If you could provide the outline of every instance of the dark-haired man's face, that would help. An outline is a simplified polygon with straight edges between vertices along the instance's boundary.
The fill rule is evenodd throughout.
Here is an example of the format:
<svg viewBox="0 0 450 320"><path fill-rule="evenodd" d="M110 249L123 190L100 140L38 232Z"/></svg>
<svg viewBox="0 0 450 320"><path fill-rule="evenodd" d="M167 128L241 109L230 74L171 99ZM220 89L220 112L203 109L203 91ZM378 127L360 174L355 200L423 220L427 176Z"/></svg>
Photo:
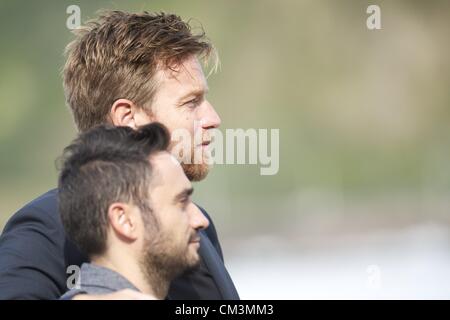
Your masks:
<svg viewBox="0 0 450 320"><path fill-rule="evenodd" d="M175 67L175 70L159 70L156 75L159 85L151 106L152 111L148 121L158 121L165 125L169 130L172 135L181 129L190 134L191 140L191 157L190 161L181 161L184 170L188 178L192 181L199 181L206 177L209 167L206 161L209 156L208 145L211 140L210 130L220 126L221 120L213 107L206 98L208 90L207 82L201 66L197 58L193 56L184 61L182 65ZM200 138L196 142L195 135ZM201 155L194 158L196 153ZM175 142L171 145L174 147Z"/></svg>
<svg viewBox="0 0 450 320"><path fill-rule="evenodd" d="M191 201L192 185L185 175L178 161L166 151L152 157L153 174L149 195L152 212L141 212L141 215L153 215L157 221L157 227L148 224L153 220L143 216L144 226L144 231L141 261L144 274L151 278L154 274L154 270L163 270L168 274L164 275L170 279L186 269L196 266L199 261L198 249L200 245L198 231L207 227L209 223L203 214Z"/></svg>

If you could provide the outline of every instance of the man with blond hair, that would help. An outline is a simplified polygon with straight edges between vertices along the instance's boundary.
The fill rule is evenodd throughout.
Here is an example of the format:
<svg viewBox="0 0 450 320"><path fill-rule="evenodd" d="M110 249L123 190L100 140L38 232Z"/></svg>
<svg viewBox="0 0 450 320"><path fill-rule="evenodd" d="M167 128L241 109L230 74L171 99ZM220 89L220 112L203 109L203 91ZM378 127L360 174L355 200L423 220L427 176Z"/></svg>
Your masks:
<svg viewBox="0 0 450 320"><path fill-rule="evenodd" d="M67 58L63 73L66 100L78 129L83 132L103 123L135 129L152 122L159 122L165 125L170 133L180 130L201 136L201 140L192 139L190 155L201 153L200 161L184 161L180 164L190 181L199 181L205 178L208 172L208 145L211 141L211 130L217 128L222 121L206 97L209 88L200 62L213 60L213 69L217 62L215 50L203 33L193 34L190 26L177 15L162 13L129 13L118 11L106 12L75 31L76 38L66 47ZM59 297L68 290L66 282L68 267L86 262L88 257L67 238L58 213L57 198L58 189L54 189L33 200L11 217L4 229L0 239L0 299L50 299ZM200 235L200 263L198 268L183 274L172 282L168 295L172 299L240 299L224 264L222 252L214 225L205 210L198 207L208 219L210 225Z"/></svg>

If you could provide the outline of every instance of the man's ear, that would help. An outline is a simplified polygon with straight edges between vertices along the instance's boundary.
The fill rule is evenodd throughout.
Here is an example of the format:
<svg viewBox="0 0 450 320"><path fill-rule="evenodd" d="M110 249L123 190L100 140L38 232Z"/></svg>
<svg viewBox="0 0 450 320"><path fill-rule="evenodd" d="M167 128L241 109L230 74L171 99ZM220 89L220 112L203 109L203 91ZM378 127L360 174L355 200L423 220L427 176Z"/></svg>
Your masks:
<svg viewBox="0 0 450 320"><path fill-rule="evenodd" d="M138 107L135 103L130 100L126 99L117 99L113 104L110 110L110 118L113 125L118 126L127 126L136 129L140 126L151 122L149 115L143 109Z"/></svg>
<svg viewBox="0 0 450 320"><path fill-rule="evenodd" d="M114 203L109 206L108 211L108 219L111 226L117 236L122 239L126 241L135 241L138 237L138 216L135 211L137 210L136 208L124 203Z"/></svg>

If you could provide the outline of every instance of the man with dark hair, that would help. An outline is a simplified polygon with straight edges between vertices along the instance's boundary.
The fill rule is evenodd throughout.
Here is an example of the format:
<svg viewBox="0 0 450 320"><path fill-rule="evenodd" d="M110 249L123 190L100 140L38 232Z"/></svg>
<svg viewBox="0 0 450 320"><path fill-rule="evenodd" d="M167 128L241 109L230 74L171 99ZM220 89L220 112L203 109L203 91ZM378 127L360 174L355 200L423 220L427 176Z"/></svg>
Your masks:
<svg viewBox="0 0 450 320"><path fill-rule="evenodd" d="M63 73L66 99L78 128L82 132L103 123L135 129L151 122L159 122L165 125L171 135L178 129L200 137L200 142L193 138L190 146L191 152L185 152L181 164L187 177L192 181L201 181L208 174L209 144L211 140L211 130L220 126L220 118L206 98L208 87L200 62L213 60L215 69L217 61L214 49L203 33L194 34L189 25L176 15L163 13L151 14L146 12L139 14L111 11L77 29L75 40L69 44L66 51L67 59ZM57 298L66 291L67 266L80 265L88 259L67 239L57 211L57 190L52 190L24 206L9 220L0 238L0 299L46 299ZM199 267L173 280L169 293L171 299L240 299L224 265L221 247L213 224L206 211L199 207L209 220L209 227L201 234L200 259ZM196 155L201 154L200 161L186 161L186 154Z"/></svg>
<svg viewBox="0 0 450 320"><path fill-rule="evenodd" d="M65 149L63 166L60 174L58 187L59 211L67 235L90 259L90 263L84 263L78 276L78 286L63 295L64 300L81 293L96 294L112 293L119 290L130 289L147 294L149 298L165 299L171 281L185 270L196 266L199 262L198 249L200 245L199 231L208 227L208 221L198 208L191 202L192 185L185 175L179 163L167 150L170 136L163 126L155 122L142 127L135 131L128 127L115 127L101 126L90 130L82 134L69 146Z"/></svg>

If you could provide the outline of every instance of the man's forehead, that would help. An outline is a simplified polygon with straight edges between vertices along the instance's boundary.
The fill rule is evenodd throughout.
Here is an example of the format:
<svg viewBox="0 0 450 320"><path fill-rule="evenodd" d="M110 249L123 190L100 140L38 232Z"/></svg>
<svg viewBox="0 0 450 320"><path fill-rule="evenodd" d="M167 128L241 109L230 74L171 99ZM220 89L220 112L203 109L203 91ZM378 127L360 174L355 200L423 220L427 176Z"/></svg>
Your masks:
<svg viewBox="0 0 450 320"><path fill-rule="evenodd" d="M159 73L158 78L162 86L177 86L181 87L186 91L192 90L199 91L199 90L206 91L208 90L207 82L201 65L196 57L191 57L191 58L184 60L181 64L175 65L169 68L159 69L157 73Z"/></svg>
<svg viewBox="0 0 450 320"><path fill-rule="evenodd" d="M154 181L158 184L167 184L169 185L174 183L183 185L183 187L191 184L185 175L183 170L179 162L173 155L168 152L161 152L150 157L150 161L153 167L154 174L153 174L157 181Z"/></svg>
<svg viewBox="0 0 450 320"><path fill-rule="evenodd" d="M150 156L149 159L152 165L162 165L166 166L168 165L172 167L178 167L182 169L180 164L178 160L171 153L167 151L162 151Z"/></svg>

